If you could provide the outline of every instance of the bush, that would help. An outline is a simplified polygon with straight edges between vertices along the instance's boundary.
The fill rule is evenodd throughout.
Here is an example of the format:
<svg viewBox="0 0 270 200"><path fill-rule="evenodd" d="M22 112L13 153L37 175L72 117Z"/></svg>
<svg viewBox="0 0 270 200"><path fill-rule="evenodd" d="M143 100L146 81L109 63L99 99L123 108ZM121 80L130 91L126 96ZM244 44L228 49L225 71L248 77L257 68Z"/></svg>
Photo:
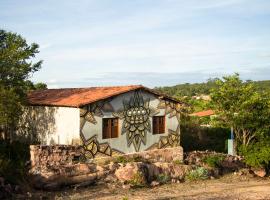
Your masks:
<svg viewBox="0 0 270 200"><path fill-rule="evenodd" d="M205 157L201 160L209 166L214 168L219 167L220 167L220 163L225 159L225 156L223 155L212 155Z"/></svg>
<svg viewBox="0 0 270 200"><path fill-rule="evenodd" d="M157 179L158 182L164 184L170 181L171 179L171 177L165 174L159 174L156 179Z"/></svg>
<svg viewBox="0 0 270 200"><path fill-rule="evenodd" d="M144 175L140 172L137 173L133 175L135 176L133 176L131 181L129 183L133 185L134 186L138 187L142 187L146 184L145 183Z"/></svg>
<svg viewBox="0 0 270 200"><path fill-rule="evenodd" d="M174 160L173 163L179 165L183 164L183 161L182 161L178 159L176 160Z"/></svg>
<svg viewBox="0 0 270 200"><path fill-rule="evenodd" d="M125 157L123 156L119 156L115 158L115 162L118 163L126 164L128 161L129 160Z"/></svg>
<svg viewBox="0 0 270 200"><path fill-rule="evenodd" d="M198 150L203 151L207 150L226 153L227 151L227 139L230 138L230 129L224 128L207 127L203 127L193 124L188 124L186 125L181 125L181 145L187 153L188 152Z"/></svg>
<svg viewBox="0 0 270 200"><path fill-rule="evenodd" d="M208 170L202 167L199 167L195 169L190 171L186 174L185 179L189 181L202 180L204 180L208 178Z"/></svg>
<svg viewBox="0 0 270 200"><path fill-rule="evenodd" d="M269 168L270 166L270 143L269 139L265 139L265 140L251 144L248 147L242 146L239 148L240 153L244 156L244 162L248 165L255 168Z"/></svg>
<svg viewBox="0 0 270 200"><path fill-rule="evenodd" d="M5 178L8 182L15 184L18 184L18 182L24 180L26 173L27 173L26 162L29 161L30 156L29 149L29 145L24 143L18 142L18 141L10 143L5 141L0 141L0 176Z"/></svg>

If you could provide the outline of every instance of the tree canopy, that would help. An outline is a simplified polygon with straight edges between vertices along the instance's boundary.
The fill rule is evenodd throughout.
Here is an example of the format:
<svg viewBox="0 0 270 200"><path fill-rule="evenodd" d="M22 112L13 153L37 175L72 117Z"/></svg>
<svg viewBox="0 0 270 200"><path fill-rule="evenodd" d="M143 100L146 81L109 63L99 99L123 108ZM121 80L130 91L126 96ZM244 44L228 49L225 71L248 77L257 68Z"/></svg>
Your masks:
<svg viewBox="0 0 270 200"><path fill-rule="evenodd" d="M154 88L156 89L171 96L173 96L177 98L181 98L184 96L190 97L203 94L208 95L211 93L211 89L215 88L217 87L216 82L217 78L213 78L215 79L210 79L204 83L189 83L179 84L174 86L160 87ZM254 85L258 90L258 91L269 92L270 94L270 80L258 81L253 81L249 80L246 82L252 82Z"/></svg>
<svg viewBox="0 0 270 200"><path fill-rule="evenodd" d="M34 43L29 45L23 37L16 33L8 32L4 30L0 30L0 98L0 132L4 138L10 137L16 127L19 117L22 112L22 107L26 102L26 95L28 91L41 88L46 88L46 84L34 84L29 80L34 72L38 71L41 67L42 61L33 62L35 55L39 52L38 48L39 48L38 44Z"/></svg>
<svg viewBox="0 0 270 200"><path fill-rule="evenodd" d="M223 77L223 79L216 79L217 88L212 89L211 96L211 101L214 107L217 118L216 118L220 125L223 125L229 127L233 127L235 132L237 141L242 145L247 146L254 140L259 138L260 136L269 134L270 118L270 103L269 94L265 92L258 90L253 83L249 81L245 82L240 79L238 74L234 74L234 75Z"/></svg>

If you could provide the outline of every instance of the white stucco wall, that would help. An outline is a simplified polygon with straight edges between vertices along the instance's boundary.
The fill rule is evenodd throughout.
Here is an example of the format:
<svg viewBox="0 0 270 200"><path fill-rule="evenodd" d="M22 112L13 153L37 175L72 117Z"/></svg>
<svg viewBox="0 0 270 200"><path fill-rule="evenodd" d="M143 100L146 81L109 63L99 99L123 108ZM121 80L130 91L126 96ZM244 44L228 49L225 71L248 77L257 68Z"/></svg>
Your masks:
<svg viewBox="0 0 270 200"><path fill-rule="evenodd" d="M40 138L42 144L72 144L75 140L80 141L80 125L79 108L63 107L34 106L30 106L32 107L27 107L23 118L24 128L22 129L33 132Z"/></svg>
<svg viewBox="0 0 270 200"><path fill-rule="evenodd" d="M95 124L86 121L82 129L82 132L87 140L97 134L97 138L100 143L108 142L110 144L111 148L116 149L122 152L127 153L131 153L136 151L132 143L128 148L126 134L121 135L121 130L123 122L124 121L119 119L119 138L102 139L102 117L95 116L97 123ZM140 151L146 150L148 148L159 141L161 136L168 136L168 129L176 130L179 123L176 117L169 118L169 113L165 117L165 134L152 134L152 117L150 117L151 128L151 132L147 132L146 144L141 143ZM110 103L116 111L123 108L123 99L129 100L132 95L133 97L134 93L133 91L118 96L112 99ZM157 108L160 101L156 96L150 93L142 91L141 93L144 99L150 98L150 107ZM111 112L103 112L104 115L103 118L109 118L114 117ZM160 109L160 112L154 116L161 116L165 115L165 109Z"/></svg>

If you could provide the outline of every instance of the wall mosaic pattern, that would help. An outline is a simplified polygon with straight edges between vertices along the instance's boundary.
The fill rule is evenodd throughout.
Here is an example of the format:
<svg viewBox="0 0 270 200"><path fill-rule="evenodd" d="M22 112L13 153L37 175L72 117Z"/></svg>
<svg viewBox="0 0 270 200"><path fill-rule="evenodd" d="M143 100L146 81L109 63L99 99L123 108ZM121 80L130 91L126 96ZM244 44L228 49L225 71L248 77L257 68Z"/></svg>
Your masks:
<svg viewBox="0 0 270 200"><path fill-rule="evenodd" d="M98 156L111 156L116 154L119 155L124 153L116 149L112 149L109 143L99 143L97 135L87 138L82 131L87 121L92 124L97 124L97 121L95 117L104 117L103 111L104 112L112 113L113 116L122 120L122 126L121 133L122 135L126 134L127 147L133 145L136 152L140 151L142 142L145 146L147 142L147 134L151 132L151 122L150 117L154 116L160 112L160 109L164 109L166 114L170 118L176 117L178 124L176 130L168 129L168 136L160 136L159 141L148 148L147 150L159 148L175 147L180 145L180 116L184 108L183 104L165 100L161 100L156 108L150 107L150 98L143 98L141 91L135 91L133 95L128 100L124 99L122 102L123 108L117 111L115 111L109 100L105 101L101 101L84 107L80 109L80 135L82 143L84 157L87 159L92 159Z"/></svg>
<svg viewBox="0 0 270 200"><path fill-rule="evenodd" d="M93 104L86 106L85 107L80 109L80 135L84 152L83 155L84 153L85 158L90 159L94 158L95 157L100 154L102 155L111 156L113 151L109 144L107 143L99 143L96 135L88 139L87 140L85 136L82 131L82 130L86 122L87 121L93 124L97 124L97 122L94 116L103 117L103 111L108 112L112 112L114 111L112 106L111 106L109 102L98 102L100 103Z"/></svg>
<svg viewBox="0 0 270 200"><path fill-rule="evenodd" d="M169 114L169 118L177 117L178 125L176 129L177 130L168 129L168 136L161 136L159 142L150 146L147 150L149 150L157 148L162 149L160 148L175 147L180 145L180 117L182 112L185 112L186 106L182 104L178 103L173 103L175 102L165 100L161 100L157 107L159 109L165 109L165 113L166 115Z"/></svg>
<svg viewBox="0 0 270 200"><path fill-rule="evenodd" d="M109 144L107 143L99 143L96 135L87 140L85 139L83 135L81 135L82 140L83 142L84 156L88 159L92 159L98 155L99 154L101 154L107 156L111 156L112 154L112 150Z"/></svg>
<svg viewBox="0 0 270 200"><path fill-rule="evenodd" d="M102 102L100 103L92 104L80 109L80 117L81 127L83 126L86 121L87 121L93 124L96 124L97 122L94 116L97 115L95 116L103 117L103 115L102 108L104 103Z"/></svg>
<svg viewBox="0 0 270 200"><path fill-rule="evenodd" d="M159 112L160 111L149 106L150 100L151 99L144 99L140 93L140 92L135 90L133 98L132 96L129 101L128 101L124 99L123 102L123 109L113 113L114 116L119 118L123 120L122 128L121 133L122 131L122 135L126 134L127 143L128 147L132 144L137 152L140 150L141 143L146 144L146 136L147 132L151 132L151 126L150 117L153 116Z"/></svg>
<svg viewBox="0 0 270 200"><path fill-rule="evenodd" d="M165 113L166 115L169 114L169 118L176 117L177 117L178 122L180 123L180 116L182 111L184 107L184 106L179 103L175 103L170 101L162 100L161 100L157 107L159 109L165 109Z"/></svg>
<svg viewBox="0 0 270 200"><path fill-rule="evenodd" d="M178 125L177 129L174 131L170 129L168 131L168 136L161 136L159 141L158 146L159 150L161 148L172 147L176 147L180 145L180 125Z"/></svg>

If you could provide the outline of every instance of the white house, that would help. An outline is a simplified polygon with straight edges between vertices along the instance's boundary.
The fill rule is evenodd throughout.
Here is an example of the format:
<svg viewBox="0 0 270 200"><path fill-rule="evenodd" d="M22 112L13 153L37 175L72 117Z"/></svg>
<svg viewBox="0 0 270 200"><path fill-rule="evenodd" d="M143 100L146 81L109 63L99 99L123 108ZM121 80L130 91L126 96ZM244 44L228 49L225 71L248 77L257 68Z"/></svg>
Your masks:
<svg viewBox="0 0 270 200"><path fill-rule="evenodd" d="M81 144L87 152L89 157L95 157L98 155L109 155L142 151L158 148L172 147L180 145L180 114L184 104L173 98L153 90L140 85L132 85L130 86L104 87L76 88L60 89L50 89L35 91L31 92L28 96L29 106L26 116L30 121L28 128L34 130L40 138L42 144L65 144L69 145Z"/></svg>

